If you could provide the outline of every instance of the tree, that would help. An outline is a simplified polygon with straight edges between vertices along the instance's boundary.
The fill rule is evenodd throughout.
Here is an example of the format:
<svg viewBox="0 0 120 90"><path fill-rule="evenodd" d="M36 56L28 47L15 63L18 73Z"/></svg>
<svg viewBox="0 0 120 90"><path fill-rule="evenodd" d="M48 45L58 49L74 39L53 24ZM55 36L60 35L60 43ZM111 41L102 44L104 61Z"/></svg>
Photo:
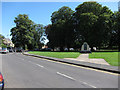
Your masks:
<svg viewBox="0 0 120 90"><path fill-rule="evenodd" d="M6 45L2 43L0 46L0 47L7 48L7 45Z"/></svg>
<svg viewBox="0 0 120 90"><path fill-rule="evenodd" d="M4 39L5 38L1 33L0 35L0 39Z"/></svg>
<svg viewBox="0 0 120 90"><path fill-rule="evenodd" d="M49 41L47 44L48 44L48 47L50 47L54 50L55 45L56 41L55 43L55 37L54 39L55 35L55 34L53 30L52 29L52 24L48 24L50 25L45 26L45 31L47 38Z"/></svg>
<svg viewBox="0 0 120 90"><path fill-rule="evenodd" d="M41 43L40 40L42 36L44 31L43 30L43 25L37 24L36 24L31 20L29 19L28 15L24 14L22 14L24 15L20 14L16 17L15 18L14 22L16 23L16 27L13 27L11 30L12 40L15 45L15 47L23 47L25 49L26 46L28 49L40 48L41 47Z"/></svg>
<svg viewBox="0 0 120 90"><path fill-rule="evenodd" d="M2 47L6 48L7 47L3 42L4 40L2 39L6 38L1 34L0 35L0 47Z"/></svg>
<svg viewBox="0 0 120 90"><path fill-rule="evenodd" d="M32 20L29 19L28 15L24 14L22 14L24 15L20 14L16 17L15 18L14 22L16 23L16 27L13 27L11 30L12 40L16 47L23 47L25 50L25 45L29 45L33 43L31 42L33 38L31 37L33 37L33 33L34 25L32 24L34 24ZM29 46L28 47L29 49Z"/></svg>
<svg viewBox="0 0 120 90"><path fill-rule="evenodd" d="M62 51L64 50L63 47L70 47L71 44L73 39L71 38L73 38L72 35L74 35L72 27L73 26L71 22L71 18L74 11L72 10L71 9L71 8L65 6L59 9L59 10L52 13L51 20L52 24L51 29L48 30L52 30L47 34L54 34L52 35L48 35L49 37L49 43L54 46L56 47L60 47L61 52ZM55 38L54 39L54 40L51 39ZM68 23L69 21L69 25ZM71 42L70 41L71 39Z"/></svg>
<svg viewBox="0 0 120 90"><path fill-rule="evenodd" d="M46 39L42 36L44 36L44 31L45 33L44 26L41 24L36 24L34 32L34 37L33 41L34 43L33 44L35 49L41 49L41 48L43 44L40 42L43 41Z"/></svg>
<svg viewBox="0 0 120 90"><path fill-rule="evenodd" d="M111 20L110 18L112 14L113 14L111 10L105 6L103 8L99 3L95 2L84 2L84 3L79 5L76 9L76 12L74 14L73 19L74 17L75 28L77 35L77 40L81 42L81 43L85 42L89 42L88 43L92 49L93 51L93 47L96 47L107 46L109 42L108 43L109 39L109 33L111 32L111 28L110 27L112 23L111 24Z"/></svg>
<svg viewBox="0 0 120 90"><path fill-rule="evenodd" d="M117 46L120 52L120 12L115 12L112 17L113 23L112 27L114 27L112 29L110 41L110 46Z"/></svg>

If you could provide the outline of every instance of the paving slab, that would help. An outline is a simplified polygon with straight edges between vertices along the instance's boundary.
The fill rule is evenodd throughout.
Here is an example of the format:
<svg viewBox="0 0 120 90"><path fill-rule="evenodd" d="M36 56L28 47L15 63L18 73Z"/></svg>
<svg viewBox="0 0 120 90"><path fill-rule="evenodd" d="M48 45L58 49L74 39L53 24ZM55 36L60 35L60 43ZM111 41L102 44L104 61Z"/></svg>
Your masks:
<svg viewBox="0 0 120 90"><path fill-rule="evenodd" d="M74 60L78 61L87 62L99 64L109 65L111 64L107 63L104 59L89 59L89 54L81 54L79 57L75 58L65 58L63 59L70 60Z"/></svg>

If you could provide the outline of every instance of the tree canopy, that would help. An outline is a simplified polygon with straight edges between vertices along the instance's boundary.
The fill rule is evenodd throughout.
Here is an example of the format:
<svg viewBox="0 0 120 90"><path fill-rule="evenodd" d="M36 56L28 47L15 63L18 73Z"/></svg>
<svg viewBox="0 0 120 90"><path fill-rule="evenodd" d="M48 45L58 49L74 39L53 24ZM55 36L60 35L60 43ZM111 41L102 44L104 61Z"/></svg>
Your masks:
<svg viewBox="0 0 120 90"><path fill-rule="evenodd" d="M113 22L111 35L110 42L110 46L118 46L119 52L120 50L120 12L115 12L112 17Z"/></svg>
<svg viewBox="0 0 120 90"><path fill-rule="evenodd" d="M120 12L115 12L113 13L107 6L103 6L100 4L94 1L90 1L88 2L84 2L76 7L74 12L70 7L64 6L62 7L56 11L53 12L51 16L51 21L52 23L45 26L45 27L41 24L36 24L31 20L29 19L28 15L24 14L20 14L16 17L15 18L14 23L15 21L16 26L11 29L12 40L16 47L21 47L31 49L36 49L41 48L43 44L42 43L45 39L45 33L46 35L46 36L49 41L47 45L51 48L59 47L62 52L65 49L63 48L68 48L68 51L70 47L75 48L80 48L83 43L83 42L87 42L90 46L93 51L93 47L102 48L109 48L118 47L119 45L119 52L120 50L120 27L119 28L120 24Z"/></svg>
<svg viewBox="0 0 120 90"><path fill-rule="evenodd" d="M119 39L116 39L116 44L113 45L112 40L113 38L111 37L116 37L118 34L118 26L119 22L117 16L118 18L119 14L114 14L107 6L103 6L100 4L94 1L90 2L84 2L76 7L75 10L76 11L71 10L70 8L65 6L60 8L59 10L52 13L51 20L52 24L47 26L46 27L46 31L47 37L49 40L49 45L52 47L62 47L60 48L67 47L74 47L74 48L79 46L80 48L83 43L83 42L87 42L90 46L91 48L96 47L100 48L103 47L108 47L111 45L116 46L117 44L117 40ZM114 15L114 20L113 18ZM113 33L114 31L114 35Z"/></svg>
<svg viewBox="0 0 120 90"><path fill-rule="evenodd" d="M81 39L81 43L85 42L89 42L88 43L92 49L94 47L106 46L108 44L109 38L108 39L109 35L109 34L111 31L110 27L111 25L111 20L110 18L112 14L113 14L111 10L105 6L103 8L99 3L95 2L83 2L85 3L81 4L75 9L77 11L74 14L74 20L76 28L75 27L76 31L76 32L79 38L76 39L80 39L79 42Z"/></svg>
<svg viewBox="0 0 120 90"><path fill-rule="evenodd" d="M24 14L22 14L24 15L20 14L16 17L15 18L14 22L16 23L16 26L11 29L12 40L16 47L23 47L24 49L29 48L27 49L32 49L36 47L40 47L37 45L40 45L40 39L42 35L43 31L43 27L42 25L38 25L33 22L33 21L29 19L28 15Z"/></svg>
<svg viewBox="0 0 120 90"><path fill-rule="evenodd" d="M49 33L48 37L50 42L49 43L54 46L56 47L60 47L61 51L63 51L63 47L70 47L71 43L74 43L72 42L73 40L72 34L73 36L74 34L72 27L73 26L71 20L72 16L74 12L75 11L71 10L71 8L65 6L61 7L58 11L53 12L51 18L52 25L49 25L47 29L47 33L49 29Z"/></svg>

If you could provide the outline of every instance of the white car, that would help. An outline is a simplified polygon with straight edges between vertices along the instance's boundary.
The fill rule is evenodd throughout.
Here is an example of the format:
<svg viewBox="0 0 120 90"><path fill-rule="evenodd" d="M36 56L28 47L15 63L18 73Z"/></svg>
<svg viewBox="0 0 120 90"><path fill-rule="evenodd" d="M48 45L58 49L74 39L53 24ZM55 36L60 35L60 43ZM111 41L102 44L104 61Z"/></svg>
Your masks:
<svg viewBox="0 0 120 90"><path fill-rule="evenodd" d="M6 53L10 52L6 49L8 48L2 48L2 51L0 48L0 52L2 53Z"/></svg>

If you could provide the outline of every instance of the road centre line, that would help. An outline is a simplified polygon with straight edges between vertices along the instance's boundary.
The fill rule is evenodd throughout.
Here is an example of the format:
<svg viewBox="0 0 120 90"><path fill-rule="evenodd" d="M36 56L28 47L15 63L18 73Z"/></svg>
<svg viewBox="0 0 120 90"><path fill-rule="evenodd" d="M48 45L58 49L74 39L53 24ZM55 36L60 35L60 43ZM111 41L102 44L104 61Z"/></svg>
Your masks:
<svg viewBox="0 0 120 90"><path fill-rule="evenodd" d="M27 61L38 66L43 68L45 66L39 65L41 64L37 64L31 61ZM21 58L16 57L19 59L24 60L22 61L26 60Z"/></svg>
<svg viewBox="0 0 120 90"><path fill-rule="evenodd" d="M83 83L91 87L96 88L98 88L85 82L81 82ZM78 81L80 82L82 81Z"/></svg>
<svg viewBox="0 0 120 90"><path fill-rule="evenodd" d="M86 69L95 71L105 73L113 75L120 76L120 74L118 74L110 72L99 70L91 68L79 66L66 63L54 61L47 59L46 59L35 57L32 56L33 58L35 58L43 60L47 60L48 61L57 63L66 65L76 67ZM30 56L30 57L31 57L31 56Z"/></svg>
<svg viewBox="0 0 120 90"><path fill-rule="evenodd" d="M65 77L72 80L76 81L77 80L72 77L62 73L58 72L56 72L57 74ZM98 88L94 86L82 81L78 81L79 83L80 82L93 88ZM41 64L36 64L38 66L43 68L45 66L39 65ZM34 64L36 63L34 63L30 61L28 62L30 62Z"/></svg>
<svg viewBox="0 0 120 90"><path fill-rule="evenodd" d="M45 66L43 66L39 64L37 64L31 61L27 61L33 64L43 68Z"/></svg>
<svg viewBox="0 0 120 90"><path fill-rule="evenodd" d="M63 76L72 80L76 80L75 79L69 76L59 72L57 72L57 74Z"/></svg>
<svg viewBox="0 0 120 90"><path fill-rule="evenodd" d="M76 79L74 79L74 78L62 73L58 72L57 73L57 74L65 77L72 80L77 81ZM98 88L94 86L82 81L78 81L79 82L84 84L93 88Z"/></svg>
<svg viewBox="0 0 120 90"><path fill-rule="evenodd" d="M44 66L37 64L36 65L43 68Z"/></svg>
<svg viewBox="0 0 120 90"><path fill-rule="evenodd" d="M30 62L31 64L31 61L27 61Z"/></svg>

